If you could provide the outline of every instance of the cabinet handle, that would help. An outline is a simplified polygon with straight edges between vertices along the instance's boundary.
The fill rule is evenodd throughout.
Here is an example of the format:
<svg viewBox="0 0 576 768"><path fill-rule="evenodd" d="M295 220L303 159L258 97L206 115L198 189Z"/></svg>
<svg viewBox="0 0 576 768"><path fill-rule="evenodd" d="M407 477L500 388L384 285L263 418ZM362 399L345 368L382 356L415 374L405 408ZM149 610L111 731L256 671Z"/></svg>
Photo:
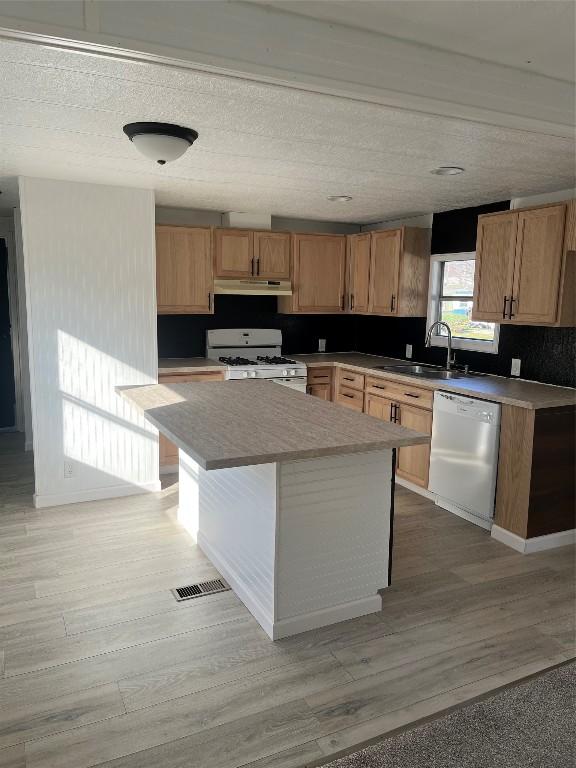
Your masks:
<svg viewBox="0 0 576 768"><path fill-rule="evenodd" d="M412 398L416 398L416 399L420 398L420 395L408 392L404 392L404 395Z"/></svg>
<svg viewBox="0 0 576 768"><path fill-rule="evenodd" d="M210 292L208 292L208 309L210 313L212 310L212 293Z"/></svg>
<svg viewBox="0 0 576 768"><path fill-rule="evenodd" d="M343 376L343 380L346 381L353 382L354 380L354 378L347 377Z"/></svg>
<svg viewBox="0 0 576 768"><path fill-rule="evenodd" d="M254 256L251 261L251 273L254 277L255 273L255 261Z"/></svg>
<svg viewBox="0 0 576 768"><path fill-rule="evenodd" d="M504 296L503 305L502 318L505 319L506 317L506 313L508 300L508 296Z"/></svg>
<svg viewBox="0 0 576 768"><path fill-rule="evenodd" d="M394 419L395 423L400 423L400 406L397 404L395 404L395 410Z"/></svg>
<svg viewBox="0 0 576 768"><path fill-rule="evenodd" d="M341 299L341 309L344 310L345 310L345 294L342 294Z"/></svg>
<svg viewBox="0 0 576 768"><path fill-rule="evenodd" d="M511 319L516 315L513 311L514 303L517 303L518 299L512 296L510 297L509 314L509 319Z"/></svg>
<svg viewBox="0 0 576 768"><path fill-rule="evenodd" d="M390 406L390 421L393 422L394 422L394 403L391 403Z"/></svg>
<svg viewBox="0 0 576 768"><path fill-rule="evenodd" d="M350 310L353 310L354 308L354 294L350 294Z"/></svg>
<svg viewBox="0 0 576 768"><path fill-rule="evenodd" d="M390 307L390 311L394 311L396 298L394 294L392 294L391 299Z"/></svg>
<svg viewBox="0 0 576 768"><path fill-rule="evenodd" d="M260 273L260 260L258 257L255 262L256 266L256 275L258 276Z"/></svg>
<svg viewBox="0 0 576 768"><path fill-rule="evenodd" d="M373 384L372 387L373 388L384 390L387 388L385 386Z"/></svg>
<svg viewBox="0 0 576 768"><path fill-rule="evenodd" d="M346 393L341 393L343 396L352 399L354 399L354 396Z"/></svg>

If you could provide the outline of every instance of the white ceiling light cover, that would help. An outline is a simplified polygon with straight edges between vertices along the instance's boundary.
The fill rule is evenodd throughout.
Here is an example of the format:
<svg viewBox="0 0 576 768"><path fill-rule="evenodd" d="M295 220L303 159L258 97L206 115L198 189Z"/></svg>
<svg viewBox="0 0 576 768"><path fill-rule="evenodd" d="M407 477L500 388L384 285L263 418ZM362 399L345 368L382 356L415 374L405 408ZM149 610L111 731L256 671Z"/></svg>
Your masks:
<svg viewBox="0 0 576 768"><path fill-rule="evenodd" d="M190 143L185 139L171 136L155 134L139 134L134 136L132 142L141 153L149 159L162 164L174 161L181 157L189 147Z"/></svg>

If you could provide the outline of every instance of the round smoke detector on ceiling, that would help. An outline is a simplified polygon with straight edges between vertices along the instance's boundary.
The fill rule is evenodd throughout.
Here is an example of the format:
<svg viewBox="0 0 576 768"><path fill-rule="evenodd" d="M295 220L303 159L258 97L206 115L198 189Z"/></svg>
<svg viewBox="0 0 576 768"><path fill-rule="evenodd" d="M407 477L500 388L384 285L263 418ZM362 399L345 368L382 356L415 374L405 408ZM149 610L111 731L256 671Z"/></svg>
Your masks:
<svg viewBox="0 0 576 768"><path fill-rule="evenodd" d="M189 128L171 124L150 122L138 122L125 125L123 131L140 152L146 157L161 165L171 162L181 157L186 151L198 138L198 133L194 130Z"/></svg>
<svg viewBox="0 0 576 768"><path fill-rule="evenodd" d="M349 202L353 199L352 196L346 195L333 195L327 197L327 200L331 202L338 202L340 203Z"/></svg>
<svg viewBox="0 0 576 768"><path fill-rule="evenodd" d="M442 166L429 171L433 174L441 176L447 176L458 175L464 172L464 168L456 166Z"/></svg>

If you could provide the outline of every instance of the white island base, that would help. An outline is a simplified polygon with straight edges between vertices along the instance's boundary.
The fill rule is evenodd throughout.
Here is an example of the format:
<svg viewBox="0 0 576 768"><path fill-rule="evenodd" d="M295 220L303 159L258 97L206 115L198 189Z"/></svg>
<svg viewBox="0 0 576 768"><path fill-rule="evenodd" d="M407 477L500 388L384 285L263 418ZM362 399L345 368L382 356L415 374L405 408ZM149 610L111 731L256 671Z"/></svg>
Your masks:
<svg viewBox="0 0 576 768"><path fill-rule="evenodd" d="M390 546L393 450L384 450L247 466L206 471L180 449L179 456L179 518L197 537L197 543L270 637L278 639L381 610L381 598L377 591L389 585L388 567Z"/></svg>

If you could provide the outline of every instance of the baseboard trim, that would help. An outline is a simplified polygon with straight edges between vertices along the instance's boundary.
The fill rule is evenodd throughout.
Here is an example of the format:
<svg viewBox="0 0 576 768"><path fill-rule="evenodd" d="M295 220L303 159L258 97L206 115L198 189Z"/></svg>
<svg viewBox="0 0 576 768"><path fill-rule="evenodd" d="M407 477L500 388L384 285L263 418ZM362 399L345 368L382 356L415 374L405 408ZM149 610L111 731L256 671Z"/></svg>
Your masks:
<svg viewBox="0 0 576 768"><path fill-rule="evenodd" d="M491 533L493 538L523 554L527 554L567 546L576 543L576 529L572 529L542 536L525 539L512 532L502 528L494 523Z"/></svg>
<svg viewBox="0 0 576 768"><path fill-rule="evenodd" d="M436 501L436 495L430 491L409 481L399 477L396 475L395 479L395 483L432 501Z"/></svg>
<svg viewBox="0 0 576 768"><path fill-rule="evenodd" d="M33 500L35 508L46 508L70 504L108 499L161 491L161 484L159 480L143 484L139 486L129 484L72 492L64 494L34 494Z"/></svg>
<svg viewBox="0 0 576 768"><path fill-rule="evenodd" d="M179 463L171 465L160 465L160 469L159 471L160 475L171 474L178 474L179 470Z"/></svg>
<svg viewBox="0 0 576 768"><path fill-rule="evenodd" d="M380 612L382 608L382 597L378 594L346 603L337 605L327 608L274 622L273 629L273 640L295 635L300 633L360 617L371 613Z"/></svg>
<svg viewBox="0 0 576 768"><path fill-rule="evenodd" d="M440 496L436 496L435 501L436 505L454 514L463 519L489 531L493 527L493 523L492 519L482 518L461 508Z"/></svg>

